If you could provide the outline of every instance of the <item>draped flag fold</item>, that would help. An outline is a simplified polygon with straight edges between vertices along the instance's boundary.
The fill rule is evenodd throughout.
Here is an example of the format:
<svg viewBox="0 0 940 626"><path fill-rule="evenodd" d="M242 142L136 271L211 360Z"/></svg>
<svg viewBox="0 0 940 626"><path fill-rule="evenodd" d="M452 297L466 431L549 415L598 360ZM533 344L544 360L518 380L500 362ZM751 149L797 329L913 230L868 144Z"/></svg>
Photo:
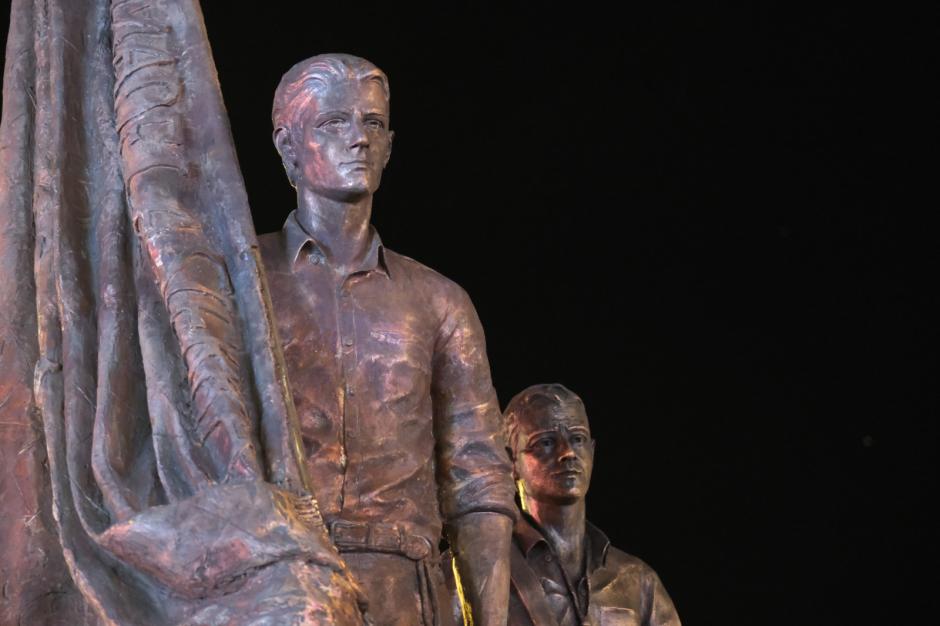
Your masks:
<svg viewBox="0 0 940 626"><path fill-rule="evenodd" d="M304 470L297 426L249 209L197 0L14 0L7 47L0 132L0 262L0 531L9 556L0 566L0 622L7 624L360 624L359 594L325 530Z"/></svg>

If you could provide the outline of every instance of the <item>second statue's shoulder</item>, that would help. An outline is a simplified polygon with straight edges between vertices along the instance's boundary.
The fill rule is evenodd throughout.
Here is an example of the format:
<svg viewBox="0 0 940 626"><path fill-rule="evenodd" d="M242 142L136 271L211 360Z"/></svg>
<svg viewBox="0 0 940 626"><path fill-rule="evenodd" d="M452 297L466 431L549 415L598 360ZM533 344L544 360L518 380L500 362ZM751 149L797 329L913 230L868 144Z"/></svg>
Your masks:
<svg viewBox="0 0 940 626"><path fill-rule="evenodd" d="M607 565L619 568L631 568L636 569L639 573L640 571L647 572L645 571L654 572L648 564L638 557L623 551L611 545L607 550L606 561Z"/></svg>

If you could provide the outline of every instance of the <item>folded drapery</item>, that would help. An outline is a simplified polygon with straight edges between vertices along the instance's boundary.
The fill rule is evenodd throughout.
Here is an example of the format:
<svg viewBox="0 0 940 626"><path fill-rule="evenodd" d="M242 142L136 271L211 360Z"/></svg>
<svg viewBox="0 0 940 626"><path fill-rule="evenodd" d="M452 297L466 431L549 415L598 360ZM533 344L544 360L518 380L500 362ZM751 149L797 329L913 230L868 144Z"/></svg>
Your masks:
<svg viewBox="0 0 940 626"><path fill-rule="evenodd" d="M197 0L14 0L7 49L0 148L0 209L5 227L0 236L0 507L4 554L0 619L4 623L166 624L361 623L356 590L324 528L304 474L296 423L246 198Z"/></svg>

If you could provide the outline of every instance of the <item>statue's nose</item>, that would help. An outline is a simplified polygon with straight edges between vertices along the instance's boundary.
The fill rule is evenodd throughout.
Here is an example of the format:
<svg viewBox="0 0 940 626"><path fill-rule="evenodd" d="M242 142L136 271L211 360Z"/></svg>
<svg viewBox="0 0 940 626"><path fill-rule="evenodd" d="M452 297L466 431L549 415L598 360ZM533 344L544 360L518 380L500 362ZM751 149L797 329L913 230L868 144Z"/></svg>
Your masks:
<svg viewBox="0 0 940 626"><path fill-rule="evenodd" d="M361 120L354 119L350 125L350 148L354 149L361 147L365 148L369 146L369 138L364 125Z"/></svg>
<svg viewBox="0 0 940 626"><path fill-rule="evenodd" d="M560 461L576 458L573 448L565 437L559 437L558 448L558 457Z"/></svg>

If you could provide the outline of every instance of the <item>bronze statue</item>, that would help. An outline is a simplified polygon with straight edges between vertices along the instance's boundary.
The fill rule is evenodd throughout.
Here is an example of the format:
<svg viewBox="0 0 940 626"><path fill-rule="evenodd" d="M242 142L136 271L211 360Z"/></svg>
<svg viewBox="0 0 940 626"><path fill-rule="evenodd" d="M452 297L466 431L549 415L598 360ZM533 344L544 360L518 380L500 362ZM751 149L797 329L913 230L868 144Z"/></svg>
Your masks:
<svg viewBox="0 0 940 626"><path fill-rule="evenodd" d="M176 624L363 624L363 596L346 563L366 588L376 623L446 623L436 551L444 524L466 584L467 602L478 624L505 624L509 590L508 549L516 508L480 324L465 292L444 277L384 248L369 224L372 198L391 150L387 79L368 62L342 55L319 56L288 71L275 102L275 142L298 193L298 208L280 236L255 237L197 0L14 0L7 48L0 143L3 279L0 283L0 531L6 550L0 568L0 622L170 626ZM270 289L261 264L262 253L272 277Z"/></svg>
<svg viewBox="0 0 940 626"><path fill-rule="evenodd" d="M280 232L260 237L261 250L300 425L306 465L332 539L364 589L371 618L378 624L440 624L450 619L437 552L443 524L453 548L475 625L505 624L509 589L508 554L515 507L496 396L491 381L482 328L467 294L453 282L413 260L387 249L370 223L373 197L391 153L393 134L389 125L389 85L385 74L368 61L344 54L325 54L300 62L285 74L276 92L273 110L274 140L290 181L297 191L298 205Z"/></svg>
<svg viewBox="0 0 940 626"><path fill-rule="evenodd" d="M519 567L521 532L533 531L531 550L556 551L562 564L546 581L588 581L548 608L567 619L634 617L669 624L669 601L652 571L584 529L583 501L590 465L575 466L544 482L584 486L564 503L540 499L539 464L519 464L535 452L513 448L515 467L532 507L511 533L519 514L480 322L465 291L439 274L384 247L370 223L372 200L391 152L388 79L373 64L349 55L320 55L287 72L274 98L274 140L299 201L281 232L256 239L197 0L14 0L6 60L0 147L0 209L5 227L0 234L0 532L5 551L0 567L0 623L175 626L278 624L360 626L365 605L374 624L449 624L451 616L437 550L444 531L453 550L464 614L477 625L501 625L539 606L521 578L510 593L511 546ZM571 450L579 427L569 419L551 427Z"/></svg>
<svg viewBox="0 0 940 626"><path fill-rule="evenodd" d="M585 515L585 498L590 483L595 447L583 402L578 396L560 384L530 386L511 400L503 414L513 462L513 474L518 482L520 504L523 512L514 529L512 552L512 580L509 623L514 626L571 626L583 624L598 626L679 626L680 622L672 602L655 572L642 561L611 546L605 534L587 521Z"/></svg>

